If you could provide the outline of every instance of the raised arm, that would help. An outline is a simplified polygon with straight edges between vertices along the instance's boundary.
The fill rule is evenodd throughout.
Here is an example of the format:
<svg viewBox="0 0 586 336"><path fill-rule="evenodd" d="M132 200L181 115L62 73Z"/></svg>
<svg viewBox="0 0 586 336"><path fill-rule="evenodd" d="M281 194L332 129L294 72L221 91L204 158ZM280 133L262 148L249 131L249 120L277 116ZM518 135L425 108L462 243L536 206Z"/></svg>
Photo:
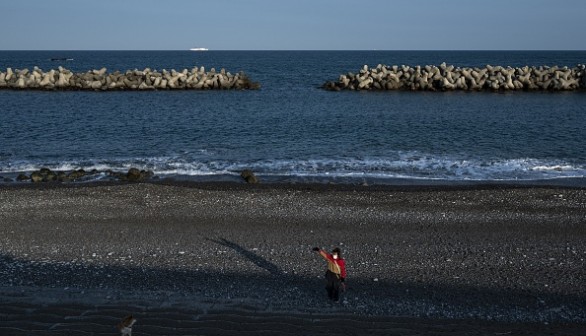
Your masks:
<svg viewBox="0 0 586 336"><path fill-rule="evenodd" d="M312 249L317 252L327 261L332 261L333 263L333 260L332 256L325 251L317 247L316 247Z"/></svg>

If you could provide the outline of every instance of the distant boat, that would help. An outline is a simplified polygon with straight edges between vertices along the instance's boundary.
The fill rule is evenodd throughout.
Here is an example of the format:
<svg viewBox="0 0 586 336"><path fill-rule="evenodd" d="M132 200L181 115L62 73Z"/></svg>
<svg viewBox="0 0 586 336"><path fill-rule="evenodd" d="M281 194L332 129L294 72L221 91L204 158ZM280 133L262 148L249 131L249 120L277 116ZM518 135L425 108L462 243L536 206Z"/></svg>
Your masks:
<svg viewBox="0 0 586 336"><path fill-rule="evenodd" d="M52 58L49 60L54 61L71 61L75 59L71 58Z"/></svg>
<svg viewBox="0 0 586 336"><path fill-rule="evenodd" d="M210 49L206 48L191 48L188 50L193 51L207 51Z"/></svg>

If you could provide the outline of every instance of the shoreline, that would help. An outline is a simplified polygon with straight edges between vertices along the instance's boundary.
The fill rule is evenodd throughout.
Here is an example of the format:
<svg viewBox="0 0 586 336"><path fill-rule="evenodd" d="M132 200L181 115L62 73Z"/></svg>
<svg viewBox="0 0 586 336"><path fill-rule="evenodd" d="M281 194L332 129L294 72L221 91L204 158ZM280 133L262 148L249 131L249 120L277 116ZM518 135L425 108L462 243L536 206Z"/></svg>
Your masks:
<svg viewBox="0 0 586 336"><path fill-rule="evenodd" d="M46 167L30 171L22 171L0 172L0 187L22 184L35 183L44 183L85 184L120 182L149 182L156 183L163 181L170 183L201 184L237 184L244 183L242 172L251 172L259 184L272 185L335 185L388 187L407 186L472 186L497 185L507 187L521 186L572 187L586 188L586 176L565 176L518 179L473 179L402 177L340 176L335 174L326 176L283 175L268 175L247 169L223 174L201 175L187 175L165 174L159 175L153 170L132 167L123 171L110 169L102 170L93 169L87 171L83 169L63 170L52 170Z"/></svg>
<svg viewBox="0 0 586 336"><path fill-rule="evenodd" d="M442 190L451 191L484 189L488 190L503 189L523 189L540 188L563 189L586 189L586 177L565 178L542 180L502 181L487 181L465 180L456 181L446 180L393 179L386 183L368 183L358 179L353 182L346 180L342 182L337 182L333 180L317 182L309 182L301 180L280 180L268 181L262 180L258 183L249 184L239 177L234 177L230 179L207 179L159 178L155 175L155 178L133 182L114 180L96 180L72 182L40 182L36 183L16 181L0 183L0 189L32 189L75 188L142 184L164 185L194 188L227 190L266 189L306 189L326 191L338 190L343 191L359 190L366 191L438 191Z"/></svg>
<svg viewBox="0 0 586 336"><path fill-rule="evenodd" d="M76 316L76 309L90 310L103 304L129 310L143 307L142 314L159 308L178 313L206 303L226 312L236 305L244 305L248 317L297 313L305 319L325 311L333 319L350 315L361 321L380 318L395 320L404 318L460 327L491 324L506 332L505 326L515 325L520 330L546 324L561 334L572 334L564 327L586 325L585 231L586 188L477 186L429 187L386 187L335 185L192 184L160 182L77 185L32 185L28 187L0 187L0 275L0 296L6 307L17 310L20 304L54 306L62 303L70 307L66 316ZM341 246L349 267L348 291L341 306L332 306L325 297L322 280L325 264L310 251L312 246Z"/></svg>

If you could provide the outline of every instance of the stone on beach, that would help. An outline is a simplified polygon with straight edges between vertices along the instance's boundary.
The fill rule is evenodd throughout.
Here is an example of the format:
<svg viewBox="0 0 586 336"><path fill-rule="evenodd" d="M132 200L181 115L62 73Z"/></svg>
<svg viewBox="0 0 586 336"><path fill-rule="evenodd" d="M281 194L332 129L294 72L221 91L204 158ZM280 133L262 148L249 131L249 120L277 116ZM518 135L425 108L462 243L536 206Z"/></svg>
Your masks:
<svg viewBox="0 0 586 336"><path fill-rule="evenodd" d="M242 171L240 175L247 183L254 184L259 183L259 179L256 176L252 170L247 169L243 171Z"/></svg>
<svg viewBox="0 0 586 336"><path fill-rule="evenodd" d="M25 174L21 173L17 176L17 181L23 181L30 180L30 177Z"/></svg>

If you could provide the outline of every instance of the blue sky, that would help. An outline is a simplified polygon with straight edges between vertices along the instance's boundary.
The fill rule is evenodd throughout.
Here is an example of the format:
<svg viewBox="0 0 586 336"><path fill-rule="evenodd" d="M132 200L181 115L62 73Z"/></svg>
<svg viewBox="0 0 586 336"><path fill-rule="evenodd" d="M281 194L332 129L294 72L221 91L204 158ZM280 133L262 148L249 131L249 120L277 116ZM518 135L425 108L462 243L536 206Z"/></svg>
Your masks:
<svg viewBox="0 0 586 336"><path fill-rule="evenodd" d="M586 50L586 0L396 0L165 0L1 0L0 13L3 23L0 32L0 50L182 50L194 47L205 47L216 50L428 50Z"/></svg>

